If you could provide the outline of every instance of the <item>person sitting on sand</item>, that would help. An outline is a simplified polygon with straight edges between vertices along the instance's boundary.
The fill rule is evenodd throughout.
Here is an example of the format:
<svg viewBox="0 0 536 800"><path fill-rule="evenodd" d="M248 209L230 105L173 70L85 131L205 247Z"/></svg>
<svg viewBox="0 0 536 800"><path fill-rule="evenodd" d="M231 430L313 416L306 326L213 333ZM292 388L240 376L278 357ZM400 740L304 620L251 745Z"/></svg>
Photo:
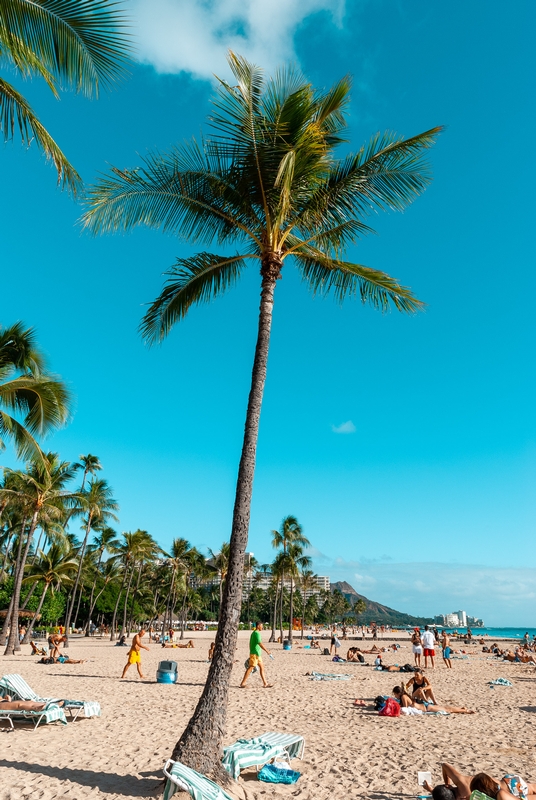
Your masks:
<svg viewBox="0 0 536 800"><path fill-rule="evenodd" d="M40 649L34 641L30 641L30 643L32 650L31 655L37 655L44 656L48 653L47 652L42 646Z"/></svg>
<svg viewBox="0 0 536 800"><path fill-rule="evenodd" d="M67 640L67 635L51 634L48 638L49 652L49 656L53 658L59 657L60 653L59 647L61 643L65 643Z"/></svg>
<svg viewBox="0 0 536 800"><path fill-rule="evenodd" d="M407 683L405 687L408 691L412 686L412 699L420 702L424 701L430 701L435 704L437 703L431 684L427 677L423 675L422 671L419 669L415 669L414 675Z"/></svg>
<svg viewBox="0 0 536 800"><path fill-rule="evenodd" d="M399 701L402 708L413 708L424 713L430 713L441 712L451 714L473 714L477 712L469 710L464 707L450 706L440 706L423 700L419 702L412 699L406 691L404 687L396 686L393 689L393 696Z"/></svg>
<svg viewBox="0 0 536 800"><path fill-rule="evenodd" d="M364 663L365 661L364 657L358 647L349 648L346 656L346 660L350 662L355 662Z"/></svg>

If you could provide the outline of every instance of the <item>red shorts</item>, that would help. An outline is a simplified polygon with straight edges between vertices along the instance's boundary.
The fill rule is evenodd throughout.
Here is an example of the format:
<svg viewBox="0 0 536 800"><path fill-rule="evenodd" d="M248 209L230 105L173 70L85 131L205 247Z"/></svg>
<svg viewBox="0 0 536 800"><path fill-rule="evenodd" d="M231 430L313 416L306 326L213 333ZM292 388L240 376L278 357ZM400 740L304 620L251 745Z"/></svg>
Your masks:
<svg viewBox="0 0 536 800"><path fill-rule="evenodd" d="M435 651L436 650L432 649L425 648L423 652L425 657L435 657Z"/></svg>

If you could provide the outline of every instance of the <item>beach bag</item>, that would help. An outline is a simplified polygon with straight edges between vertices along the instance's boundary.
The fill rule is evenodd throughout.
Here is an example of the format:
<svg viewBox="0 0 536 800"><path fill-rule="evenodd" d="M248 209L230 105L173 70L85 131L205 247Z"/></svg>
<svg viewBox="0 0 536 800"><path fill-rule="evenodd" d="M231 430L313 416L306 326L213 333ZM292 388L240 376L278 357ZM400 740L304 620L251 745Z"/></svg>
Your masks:
<svg viewBox="0 0 536 800"><path fill-rule="evenodd" d="M264 765L258 774L258 780L270 783L278 783L291 784L296 783L301 774L284 764L280 766L276 763Z"/></svg>
<svg viewBox="0 0 536 800"><path fill-rule="evenodd" d="M389 697L386 702L383 708L378 712L380 716L396 717L400 717L400 706L394 698Z"/></svg>
<svg viewBox="0 0 536 800"><path fill-rule="evenodd" d="M363 655L359 653L358 652L357 657L360 663L365 663L365 659Z"/></svg>
<svg viewBox="0 0 536 800"><path fill-rule="evenodd" d="M324 648L323 651L323 655L330 655L330 652L328 648Z"/></svg>
<svg viewBox="0 0 536 800"><path fill-rule="evenodd" d="M386 696L377 696L374 700L373 702L375 710L379 711L380 709L384 707L386 702L387 698Z"/></svg>

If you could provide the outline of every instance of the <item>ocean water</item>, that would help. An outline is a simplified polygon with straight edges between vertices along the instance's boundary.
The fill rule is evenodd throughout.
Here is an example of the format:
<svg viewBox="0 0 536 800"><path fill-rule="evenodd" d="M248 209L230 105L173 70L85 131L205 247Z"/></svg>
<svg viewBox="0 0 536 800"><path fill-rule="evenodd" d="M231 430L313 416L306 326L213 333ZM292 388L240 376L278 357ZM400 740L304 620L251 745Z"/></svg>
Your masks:
<svg viewBox="0 0 536 800"><path fill-rule="evenodd" d="M528 632L531 640L536 633L536 628L525 628L493 627L485 627L481 628L471 628L473 636L473 638L479 638L484 635L486 639L492 639L495 637L500 638L523 639L525 632ZM458 628L458 633L465 633L465 628Z"/></svg>

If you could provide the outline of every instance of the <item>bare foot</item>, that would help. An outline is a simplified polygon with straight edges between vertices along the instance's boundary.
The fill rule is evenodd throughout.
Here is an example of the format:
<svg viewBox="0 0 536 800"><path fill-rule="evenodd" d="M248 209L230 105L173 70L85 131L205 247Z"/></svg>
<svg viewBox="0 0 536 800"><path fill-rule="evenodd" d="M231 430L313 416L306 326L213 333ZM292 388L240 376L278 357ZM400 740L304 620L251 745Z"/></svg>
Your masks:
<svg viewBox="0 0 536 800"><path fill-rule="evenodd" d="M273 688L274 684L266 684L265 683L264 688Z"/></svg>

